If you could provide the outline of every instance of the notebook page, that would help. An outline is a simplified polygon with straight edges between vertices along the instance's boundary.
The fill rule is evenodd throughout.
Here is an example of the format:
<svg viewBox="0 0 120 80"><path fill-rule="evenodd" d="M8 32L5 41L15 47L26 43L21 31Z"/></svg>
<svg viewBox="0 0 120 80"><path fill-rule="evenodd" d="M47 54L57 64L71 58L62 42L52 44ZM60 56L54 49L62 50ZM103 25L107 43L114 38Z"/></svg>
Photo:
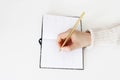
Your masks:
<svg viewBox="0 0 120 80"><path fill-rule="evenodd" d="M82 69L83 67L83 58L82 49L80 48L70 52L59 52L59 50L56 39L59 33L60 33L67 30L67 29L71 28L72 25L72 28L78 18L66 17L61 16L45 15L43 19L43 35L42 46L41 61L41 67L56 68L71 68Z"/></svg>
<svg viewBox="0 0 120 80"><path fill-rule="evenodd" d="M82 58L83 60L82 56L83 58L82 53L82 49L77 49L73 51L69 52L61 52L63 51L59 52L59 49L57 45L56 40L49 39L51 40L44 39L43 42L44 43L42 47L42 51L41 62L41 67L45 67L58 68L71 68L82 69L83 67L83 65Z"/></svg>
<svg viewBox="0 0 120 80"><path fill-rule="evenodd" d="M43 30L44 34L43 32L43 38L46 39L56 39L59 33L60 34L62 32L66 31L68 29L73 27L75 23L78 18L70 17L61 16L49 15L45 15L43 18L43 27L44 25ZM79 26L78 29L80 28Z"/></svg>

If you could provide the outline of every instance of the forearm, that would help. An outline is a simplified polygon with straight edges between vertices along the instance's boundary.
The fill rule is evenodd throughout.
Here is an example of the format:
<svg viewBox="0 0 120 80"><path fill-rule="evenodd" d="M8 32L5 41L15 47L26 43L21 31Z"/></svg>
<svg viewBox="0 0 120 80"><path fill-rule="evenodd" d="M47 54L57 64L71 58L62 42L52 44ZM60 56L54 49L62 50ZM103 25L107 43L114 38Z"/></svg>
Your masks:
<svg viewBox="0 0 120 80"><path fill-rule="evenodd" d="M102 46L107 45L120 45L120 25L116 25L118 26L114 26L114 27L102 30L92 30L94 29L89 30L91 35L91 45L95 46L98 45L104 45Z"/></svg>

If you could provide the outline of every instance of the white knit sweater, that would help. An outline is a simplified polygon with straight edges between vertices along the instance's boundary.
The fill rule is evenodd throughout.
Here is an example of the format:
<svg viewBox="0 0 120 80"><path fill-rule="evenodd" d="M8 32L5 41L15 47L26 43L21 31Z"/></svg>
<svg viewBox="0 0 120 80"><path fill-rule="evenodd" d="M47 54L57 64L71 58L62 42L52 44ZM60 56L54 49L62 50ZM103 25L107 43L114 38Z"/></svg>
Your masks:
<svg viewBox="0 0 120 80"><path fill-rule="evenodd" d="M117 26L113 26L113 27L101 30L93 29L89 30L91 34L91 37L92 41L91 46L97 46L95 45L100 46L113 45L120 45L120 25L115 25Z"/></svg>

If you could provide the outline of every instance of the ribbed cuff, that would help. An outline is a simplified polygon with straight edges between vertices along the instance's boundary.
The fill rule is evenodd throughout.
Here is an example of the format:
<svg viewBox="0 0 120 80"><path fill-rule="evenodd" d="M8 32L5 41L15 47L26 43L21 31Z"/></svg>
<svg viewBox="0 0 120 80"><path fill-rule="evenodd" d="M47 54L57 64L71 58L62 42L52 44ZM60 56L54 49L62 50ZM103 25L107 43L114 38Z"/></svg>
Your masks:
<svg viewBox="0 0 120 80"><path fill-rule="evenodd" d="M94 34L92 29L89 29L85 32L89 32L91 36L91 44L86 48L90 48L93 47L94 43Z"/></svg>

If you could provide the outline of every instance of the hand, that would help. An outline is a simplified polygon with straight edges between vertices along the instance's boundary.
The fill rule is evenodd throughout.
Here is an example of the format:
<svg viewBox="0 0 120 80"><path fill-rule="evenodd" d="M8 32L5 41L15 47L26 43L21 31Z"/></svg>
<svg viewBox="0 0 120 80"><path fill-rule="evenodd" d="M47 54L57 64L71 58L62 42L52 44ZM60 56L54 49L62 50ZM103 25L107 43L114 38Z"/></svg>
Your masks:
<svg viewBox="0 0 120 80"><path fill-rule="evenodd" d="M61 47L67 36L70 32L72 29L70 29L64 32L59 34L57 40L57 41L59 48L60 48L65 51L70 51L75 49L89 46L91 43L91 36L89 32L81 32L77 30L75 30L70 38L66 43L64 47L63 45L62 49Z"/></svg>

